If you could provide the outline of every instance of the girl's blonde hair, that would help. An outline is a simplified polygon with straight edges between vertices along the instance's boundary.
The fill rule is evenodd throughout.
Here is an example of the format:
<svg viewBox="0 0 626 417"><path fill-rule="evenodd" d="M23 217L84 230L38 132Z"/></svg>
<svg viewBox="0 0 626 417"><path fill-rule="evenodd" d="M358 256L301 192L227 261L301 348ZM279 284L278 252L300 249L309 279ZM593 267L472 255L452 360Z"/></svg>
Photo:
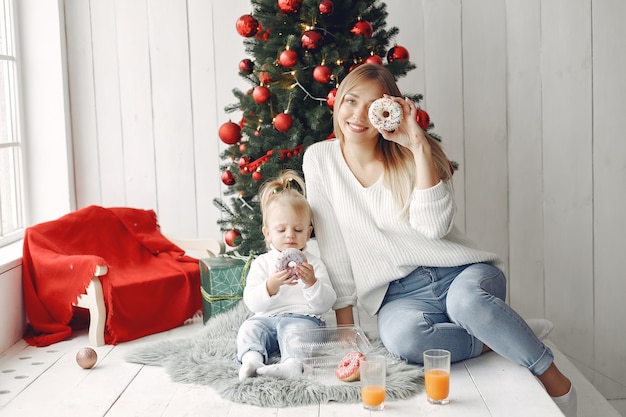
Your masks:
<svg viewBox="0 0 626 417"><path fill-rule="evenodd" d="M386 140L379 134L378 147L382 157L385 170L384 183L391 191L395 201L401 209L402 216L407 217L410 198L416 183L415 162L412 154L409 149L394 142ZM335 134L343 146L344 136L338 119L339 109L343 104L344 96L357 85L366 80L375 81L382 87L384 94L401 98L402 94L391 72L385 66L374 64L363 64L351 71L339 85L336 96L333 120ZM450 163L438 141L426 134L427 139L430 145L434 162L439 176L444 182L451 179Z"/></svg>
<svg viewBox="0 0 626 417"><path fill-rule="evenodd" d="M283 170L278 176L265 182L260 189L260 203L263 220L263 226L266 227L266 215L271 208L278 204L291 206L300 216L307 216L310 222L312 218L312 210L306 198L305 184L303 179L295 170Z"/></svg>

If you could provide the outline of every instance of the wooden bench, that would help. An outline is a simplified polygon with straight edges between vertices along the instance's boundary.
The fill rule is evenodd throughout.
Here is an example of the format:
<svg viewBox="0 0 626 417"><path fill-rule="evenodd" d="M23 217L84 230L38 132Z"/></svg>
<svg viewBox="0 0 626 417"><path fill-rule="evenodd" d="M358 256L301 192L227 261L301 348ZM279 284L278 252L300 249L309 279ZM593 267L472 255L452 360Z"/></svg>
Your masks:
<svg viewBox="0 0 626 417"><path fill-rule="evenodd" d="M106 320L106 310L102 285L99 278L107 274L108 270L107 265L98 265L91 281L84 294L80 296L75 304L78 307L88 309L90 317L89 334L89 341L92 346L101 346L105 344L104 339L104 335ZM186 251L186 254L196 257L212 257L223 253L225 249L224 243L214 239L186 239L169 236L166 236L170 241Z"/></svg>

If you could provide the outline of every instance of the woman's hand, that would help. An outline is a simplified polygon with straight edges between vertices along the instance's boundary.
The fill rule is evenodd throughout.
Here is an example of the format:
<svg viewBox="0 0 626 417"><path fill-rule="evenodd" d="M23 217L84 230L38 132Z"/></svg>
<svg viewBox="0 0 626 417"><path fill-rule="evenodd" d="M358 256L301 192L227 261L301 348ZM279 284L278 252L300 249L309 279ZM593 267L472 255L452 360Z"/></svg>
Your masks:
<svg viewBox="0 0 626 417"><path fill-rule="evenodd" d="M281 271L276 271L269 276L266 282L266 287L269 294L271 296L275 295L278 291L282 285L297 285L298 278L296 275L290 276L293 270L289 269Z"/></svg>
<svg viewBox="0 0 626 417"><path fill-rule="evenodd" d="M403 114L402 120L399 126L395 131L391 132L380 129L379 130L384 139L395 142L414 151L421 149L427 149L430 153L430 145L427 140L425 132L421 129L417 122L417 112L418 108L414 102L408 98L404 98L385 95L383 97L390 98L401 106Z"/></svg>
<svg viewBox="0 0 626 417"><path fill-rule="evenodd" d="M393 100L402 107L403 117L399 127L393 132L379 131L384 139L395 142L409 149L412 153L415 161L416 177L415 187L418 189L426 189L434 186L441 180L434 163L432 153L432 149L428 138L417 122L417 113L418 109L416 104L408 98L393 97L385 95Z"/></svg>

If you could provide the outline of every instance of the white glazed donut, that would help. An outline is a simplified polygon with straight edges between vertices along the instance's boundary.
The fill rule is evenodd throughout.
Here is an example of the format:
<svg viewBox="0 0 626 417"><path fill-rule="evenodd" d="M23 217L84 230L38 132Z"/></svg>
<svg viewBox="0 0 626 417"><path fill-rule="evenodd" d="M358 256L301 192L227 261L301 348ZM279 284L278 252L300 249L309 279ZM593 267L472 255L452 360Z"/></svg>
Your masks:
<svg viewBox="0 0 626 417"><path fill-rule="evenodd" d="M296 275L295 268L296 265L301 264L307 260L304 254L299 250L293 248L289 248L282 251L281 255L278 260L277 267L278 271L282 271L288 269L292 269L292 272L290 276Z"/></svg>
<svg viewBox="0 0 626 417"><path fill-rule="evenodd" d="M401 106L390 98L384 97L376 100L369 106L368 116L371 123L377 129L383 129L387 131L394 131L400 124L403 114Z"/></svg>

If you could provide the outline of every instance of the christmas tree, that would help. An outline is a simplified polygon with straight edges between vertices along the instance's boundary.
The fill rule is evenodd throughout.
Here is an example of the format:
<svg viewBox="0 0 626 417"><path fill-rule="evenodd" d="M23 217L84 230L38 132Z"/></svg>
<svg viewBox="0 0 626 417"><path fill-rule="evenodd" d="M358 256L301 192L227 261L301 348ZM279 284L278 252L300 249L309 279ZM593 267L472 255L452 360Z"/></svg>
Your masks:
<svg viewBox="0 0 626 417"><path fill-rule="evenodd" d="M251 57L242 59L239 65L239 73L251 86L248 91L232 90L238 102L225 109L228 114L237 111L243 113L240 121L229 120L220 126L218 137L229 146L222 154L222 181L229 187L224 195L231 196L229 204L220 199L213 200L224 214L218 222L228 244L242 254L266 252L262 230L262 221L257 193L264 180L274 177L283 169L293 169L301 173L303 153L310 144L333 136L332 114L336 89L343 78L356 66L366 63L386 65L396 79L415 68L406 49L396 44L389 46L399 31L396 27L386 28L386 4L376 0L252 0L252 14L241 16L235 23L236 30L244 39L245 51ZM413 93L408 95L418 102L422 97Z"/></svg>

